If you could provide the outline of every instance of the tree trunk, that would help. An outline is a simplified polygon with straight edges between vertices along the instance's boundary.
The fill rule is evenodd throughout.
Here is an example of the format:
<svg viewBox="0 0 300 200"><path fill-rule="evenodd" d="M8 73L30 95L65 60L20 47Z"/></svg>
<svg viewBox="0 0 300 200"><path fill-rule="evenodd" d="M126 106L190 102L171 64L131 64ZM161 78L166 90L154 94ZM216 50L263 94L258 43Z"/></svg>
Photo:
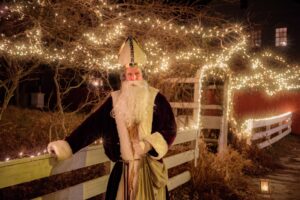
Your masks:
<svg viewBox="0 0 300 200"><path fill-rule="evenodd" d="M64 111L62 103L60 87L59 82L59 64L57 64L55 68L54 81L56 90L56 94L57 102L56 100L59 115L62 129L63 129L65 137L67 133L67 131L65 125L65 118Z"/></svg>
<svg viewBox="0 0 300 200"><path fill-rule="evenodd" d="M18 86L20 78L19 73L17 73L17 74L11 81L11 85L9 86L7 86L7 88L4 98L0 113L0 120L2 120L3 114L7 108L11 99L14 95L14 93Z"/></svg>

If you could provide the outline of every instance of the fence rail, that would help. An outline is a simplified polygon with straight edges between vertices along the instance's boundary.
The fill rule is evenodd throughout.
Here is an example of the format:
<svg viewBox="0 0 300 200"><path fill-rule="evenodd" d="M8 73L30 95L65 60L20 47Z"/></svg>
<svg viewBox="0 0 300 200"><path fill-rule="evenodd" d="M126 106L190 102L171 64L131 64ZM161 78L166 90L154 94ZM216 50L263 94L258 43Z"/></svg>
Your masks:
<svg viewBox="0 0 300 200"><path fill-rule="evenodd" d="M293 114L289 112L281 115L275 116L270 118L262 119L257 119L249 120L247 124L247 128L251 133L250 143L253 143L257 145L257 147L261 149L266 147L278 141L287 135L291 132L292 115Z"/></svg>
<svg viewBox="0 0 300 200"><path fill-rule="evenodd" d="M69 159L59 162L54 158L49 155L44 155L33 158L26 158L0 163L0 189L35 180L70 171L97 164L108 162L109 160L106 156L102 145L98 145L96 146L91 146L83 149ZM96 196L105 192L109 175L110 174L105 175L82 183L71 187L35 198L36 200L45 199L85 199ZM198 156L196 148L184 152L164 158L164 161L168 169L172 168L187 162L193 161ZM169 178L168 187L170 191L190 180L191 175L189 171L185 171L181 173ZM174 145L180 144L197 140L197 130L186 130L184 131L180 131L174 142ZM112 168L113 163L111 163L109 168Z"/></svg>

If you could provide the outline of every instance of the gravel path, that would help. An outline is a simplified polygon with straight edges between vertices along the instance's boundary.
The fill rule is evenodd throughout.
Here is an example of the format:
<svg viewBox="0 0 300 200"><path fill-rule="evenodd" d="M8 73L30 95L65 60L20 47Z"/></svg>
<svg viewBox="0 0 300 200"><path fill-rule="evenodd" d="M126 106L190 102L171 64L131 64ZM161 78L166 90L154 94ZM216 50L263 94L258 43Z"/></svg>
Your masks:
<svg viewBox="0 0 300 200"><path fill-rule="evenodd" d="M290 135L283 139L278 146L274 145L274 149L282 152L279 158L280 163L282 166L281 170L280 168L271 173L261 178L265 178L270 180L271 193L268 195L260 195L263 199L286 200L300 200L300 136ZM259 178L253 179L254 185L259 193Z"/></svg>

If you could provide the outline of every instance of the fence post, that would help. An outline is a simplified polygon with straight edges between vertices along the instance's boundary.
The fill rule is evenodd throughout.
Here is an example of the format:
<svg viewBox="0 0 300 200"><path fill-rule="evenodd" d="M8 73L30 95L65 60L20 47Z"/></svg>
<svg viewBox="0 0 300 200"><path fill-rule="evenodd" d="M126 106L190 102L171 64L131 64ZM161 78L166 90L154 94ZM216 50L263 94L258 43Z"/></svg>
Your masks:
<svg viewBox="0 0 300 200"><path fill-rule="evenodd" d="M279 123L279 127L281 127L283 125L283 121L280 121ZM284 132L282 132L282 128L281 128L278 135L280 135Z"/></svg>
<svg viewBox="0 0 300 200"><path fill-rule="evenodd" d="M246 143L249 145L251 145L252 141L253 133L253 123L254 125L253 119L249 120L248 119L246 130L246 134L249 134L245 136L242 136L245 138L246 136Z"/></svg>
<svg viewBox="0 0 300 200"><path fill-rule="evenodd" d="M195 79L199 80L196 82L194 82L194 103L197 103L198 105L198 107L193 109L193 122L194 124L198 124L199 116L201 111L200 108L201 108L200 101L200 88L201 90L200 85L200 70L197 70L196 76Z"/></svg>
<svg viewBox="0 0 300 200"><path fill-rule="evenodd" d="M292 121L292 114L288 117L288 121ZM288 128L289 129L291 129L291 123L289 123Z"/></svg>
<svg viewBox="0 0 300 200"><path fill-rule="evenodd" d="M194 83L194 103L195 103L199 106L196 108L194 108L193 113L193 123L198 126L194 126L198 129L197 132L197 136L195 141L194 142L194 164L195 168L197 165L199 154L199 138L201 130L200 131L199 123L201 112L201 107L200 102L201 104L200 97L200 76L201 71L199 70L198 69L196 75L195 79L199 81L195 82Z"/></svg>
<svg viewBox="0 0 300 200"><path fill-rule="evenodd" d="M270 135L268 135L269 130L271 129L271 125L270 124L266 126L266 140L270 140Z"/></svg>
<svg viewBox="0 0 300 200"><path fill-rule="evenodd" d="M194 156L194 166L196 167L198 162L199 154L199 139L200 131L202 130L198 129L197 132L196 140L195 141Z"/></svg>

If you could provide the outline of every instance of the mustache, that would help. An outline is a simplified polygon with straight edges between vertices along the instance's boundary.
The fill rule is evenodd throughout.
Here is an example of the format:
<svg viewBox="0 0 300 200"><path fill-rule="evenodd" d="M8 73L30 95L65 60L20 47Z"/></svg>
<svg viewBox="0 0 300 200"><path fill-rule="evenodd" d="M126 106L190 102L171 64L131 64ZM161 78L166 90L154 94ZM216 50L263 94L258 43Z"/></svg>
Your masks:
<svg viewBox="0 0 300 200"><path fill-rule="evenodd" d="M130 86L135 87L145 87L147 86L147 82L146 82L143 80L139 80L135 81L124 81L122 85L126 86L129 87L127 86L132 87Z"/></svg>
<svg viewBox="0 0 300 200"><path fill-rule="evenodd" d="M128 84L131 86L140 86L140 84L133 82Z"/></svg>

